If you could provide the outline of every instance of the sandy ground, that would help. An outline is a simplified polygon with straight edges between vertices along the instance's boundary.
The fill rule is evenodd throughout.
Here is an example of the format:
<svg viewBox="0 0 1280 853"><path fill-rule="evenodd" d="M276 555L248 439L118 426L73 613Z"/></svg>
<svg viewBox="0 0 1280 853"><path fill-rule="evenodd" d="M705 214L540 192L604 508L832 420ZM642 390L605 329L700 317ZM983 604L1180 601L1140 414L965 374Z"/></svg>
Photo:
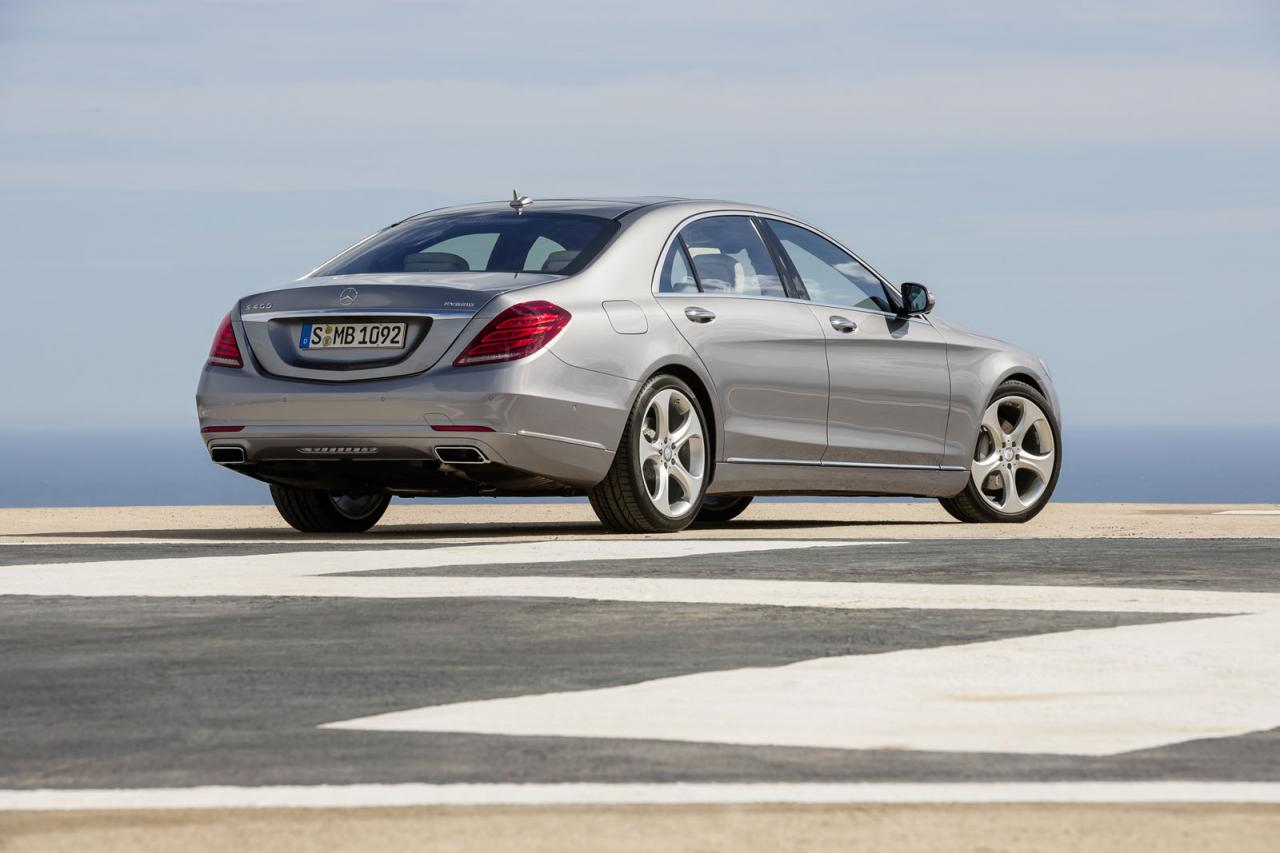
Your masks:
<svg viewBox="0 0 1280 853"><path fill-rule="evenodd" d="M1052 504L1033 521L1023 525L969 525L955 522L935 503L819 503L781 502L755 504L734 523L712 528L697 528L678 535L696 538L898 539L1091 538L1272 538L1280 536L1280 505ZM38 542L247 541L337 540L341 537L304 536L287 527L271 505L0 509L0 544ZM400 541L516 537L597 537L607 535L586 504L420 504L395 503L372 533L348 537L346 541L389 540Z"/></svg>
<svg viewBox="0 0 1280 853"><path fill-rule="evenodd" d="M1227 805L1016 805L804 806L477 808L404 808L398 809L31 813L0 814L0 849L8 853L93 850L99 853L123 853L141 850L228 851L259 850L324 851L436 851L440 853L579 850L648 853L655 851L784 851L825 850L949 853L953 851L1089 851L1093 853L1126 853L1136 850L1250 853L1275 850L1280 833L1280 809L1267 806Z"/></svg>

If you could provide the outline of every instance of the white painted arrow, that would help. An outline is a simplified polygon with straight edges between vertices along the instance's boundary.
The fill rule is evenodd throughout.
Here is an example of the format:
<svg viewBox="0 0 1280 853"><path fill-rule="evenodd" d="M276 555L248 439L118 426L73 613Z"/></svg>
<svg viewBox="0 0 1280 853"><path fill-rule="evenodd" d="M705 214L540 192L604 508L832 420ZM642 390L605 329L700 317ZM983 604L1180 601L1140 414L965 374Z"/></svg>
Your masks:
<svg viewBox="0 0 1280 853"><path fill-rule="evenodd" d="M1230 736L1280 726L1280 622L1276 609L1280 596L1258 595L1262 613L1149 625L1074 631L944 647L818 659L783 666L700 673L610 688L460 703L401 711L329 724L326 728L661 740L790 747L1106 755L1197 739ZM986 587L988 601L1010 591L1023 601L1031 593L1045 610L1067 598L1080 605L1081 589L1037 587ZM955 588L949 585L917 585L914 606L948 607L955 604ZM1131 609L1144 609L1148 595L1160 602L1167 590L1108 590L1129 596Z"/></svg>
<svg viewBox="0 0 1280 853"><path fill-rule="evenodd" d="M530 576L497 577L333 575L382 569L690 557L706 554L822 547L856 548L879 543L712 540L577 540L408 549L40 564L0 568L0 595L137 596L334 596L370 598L521 597L862 609L885 608L978 609L1243 614L1165 624L1066 632L958 646L813 660L787 666L711 672L605 689L421 708L330 724L333 728L648 739L851 749L909 749L1102 755L1199 738L1228 736L1280 724L1280 595L1107 587L822 582L693 578Z"/></svg>

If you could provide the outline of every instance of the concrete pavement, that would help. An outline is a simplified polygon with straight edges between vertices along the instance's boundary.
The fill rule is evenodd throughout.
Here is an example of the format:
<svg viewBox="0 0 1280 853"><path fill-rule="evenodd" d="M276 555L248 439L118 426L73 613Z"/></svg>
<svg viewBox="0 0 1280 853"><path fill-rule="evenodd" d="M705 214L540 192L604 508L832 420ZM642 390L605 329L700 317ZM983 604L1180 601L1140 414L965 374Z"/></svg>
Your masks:
<svg viewBox="0 0 1280 853"><path fill-rule="evenodd" d="M1280 822L1280 674L1269 653L1280 610L1280 515L1271 507L1051 507L1044 520L1013 528L950 524L925 504L779 503L755 507L740 522L672 537L613 537L592 526L575 504L509 508L462 506L396 506L385 533L354 537L299 537L253 508L0 511L0 849L220 849L281 843L300 849L402 849L410 837L427 849L876 849L1118 849L1141 838L1177 849L1262 849Z"/></svg>

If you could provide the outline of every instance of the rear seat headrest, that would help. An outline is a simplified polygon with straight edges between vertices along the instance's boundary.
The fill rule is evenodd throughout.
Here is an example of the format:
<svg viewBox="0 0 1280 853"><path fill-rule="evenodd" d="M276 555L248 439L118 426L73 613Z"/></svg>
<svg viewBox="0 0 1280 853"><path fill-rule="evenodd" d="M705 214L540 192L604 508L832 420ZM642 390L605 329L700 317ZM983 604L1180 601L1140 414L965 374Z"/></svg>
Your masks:
<svg viewBox="0 0 1280 853"><path fill-rule="evenodd" d="M542 266L541 271L543 272L556 273L560 272L574 261L579 254L578 250L561 250L551 252L547 257Z"/></svg>
<svg viewBox="0 0 1280 853"><path fill-rule="evenodd" d="M696 254L691 257L699 279L702 283L704 290L717 292L737 290L737 278L738 262L732 257L725 254L716 253L712 254Z"/></svg>
<svg viewBox="0 0 1280 853"><path fill-rule="evenodd" d="M465 272L470 271L469 263L462 257L453 253L439 252L422 252L405 255L403 268L404 272Z"/></svg>

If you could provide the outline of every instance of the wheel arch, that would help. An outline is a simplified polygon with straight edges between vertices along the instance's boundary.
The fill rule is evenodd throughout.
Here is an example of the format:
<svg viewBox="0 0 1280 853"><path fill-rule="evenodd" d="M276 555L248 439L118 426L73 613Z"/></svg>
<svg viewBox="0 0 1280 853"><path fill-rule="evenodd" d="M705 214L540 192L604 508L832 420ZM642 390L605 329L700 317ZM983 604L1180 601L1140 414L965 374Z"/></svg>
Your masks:
<svg viewBox="0 0 1280 853"><path fill-rule="evenodd" d="M1033 357L1013 350L995 350L988 348L971 348L961 353L961 360L951 364L952 390L951 407L943 458L943 465L968 465L982 413L998 388L1007 381L1014 380L1027 384L1048 400L1055 420L1061 425L1059 401L1049 378L1033 366Z"/></svg>
<svg viewBox="0 0 1280 853"><path fill-rule="evenodd" d="M1015 370L1002 377L995 385L992 389L992 394L1002 384L1008 381L1020 381L1030 386L1048 399L1049 396L1045 388L1039 380L1028 372L1023 371Z"/></svg>
<svg viewBox="0 0 1280 853"><path fill-rule="evenodd" d="M1050 500L1058 482L1062 463L1061 427L1051 383L1031 372L1014 367L995 374L999 377L989 384L983 408L1002 398L1001 388L1012 382L1027 386L1048 404L1045 408L1053 435L1053 472L1029 510L1020 501L1021 511L1005 517L988 506L979 492L982 487L973 480L972 475L966 478L964 489L950 497L940 498L941 504L950 515L963 522L1026 521L1038 514ZM1009 475L1001 471L1005 490L1019 488ZM983 429L978 421L980 409L972 413L975 433ZM958 464L971 465L975 452L970 450L964 460L957 460ZM1031 393L1008 387L1003 396ZM1014 463L1010 461L1009 472L1014 470ZM1005 502L1002 498L1001 511ZM973 447L972 440L967 447Z"/></svg>
<svg viewBox="0 0 1280 853"><path fill-rule="evenodd" d="M711 446L708 456L712 477L714 474L719 443L719 422L718 411L708 383L698 371L687 365L677 362L669 362L653 367L639 384L631 402L633 408L640 389L653 378L660 375L671 375L686 383L695 394L707 420L707 433L710 438Z"/></svg>

